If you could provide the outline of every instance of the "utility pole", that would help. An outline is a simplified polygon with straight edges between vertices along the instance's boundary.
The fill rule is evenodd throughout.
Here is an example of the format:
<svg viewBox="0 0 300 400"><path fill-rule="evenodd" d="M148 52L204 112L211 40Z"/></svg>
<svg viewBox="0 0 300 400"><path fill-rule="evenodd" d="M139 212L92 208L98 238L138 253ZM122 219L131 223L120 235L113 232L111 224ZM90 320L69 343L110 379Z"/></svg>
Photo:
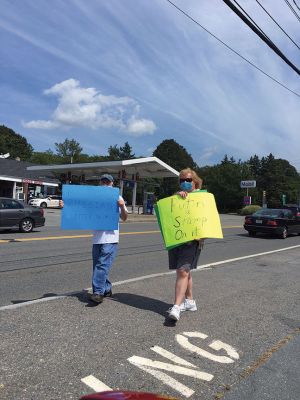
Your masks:
<svg viewBox="0 0 300 400"><path fill-rule="evenodd" d="M266 192L267 191L263 190L262 205L263 208L267 208L267 205Z"/></svg>

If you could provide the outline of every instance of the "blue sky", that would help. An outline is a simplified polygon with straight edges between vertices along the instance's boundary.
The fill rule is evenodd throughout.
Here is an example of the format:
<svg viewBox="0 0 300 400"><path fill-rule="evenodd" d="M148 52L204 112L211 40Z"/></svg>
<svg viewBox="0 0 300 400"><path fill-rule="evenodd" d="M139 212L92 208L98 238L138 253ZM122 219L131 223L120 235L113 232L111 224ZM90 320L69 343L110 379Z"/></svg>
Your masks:
<svg viewBox="0 0 300 400"><path fill-rule="evenodd" d="M218 163L225 154L245 160L256 153L261 157L273 153L275 157L287 159L300 171L300 98L286 90L250 66L164 0L1 0L0 29L0 122L26 137L36 151L54 150L54 143L73 138L80 142L85 153L106 155L109 145L122 145L128 141L136 155L149 156L162 140L172 138L185 147L200 166ZM173 0L176 4L206 28L260 68L300 95L300 77L270 49L220 0ZM281 31L253 0L241 0L240 3L280 49L300 68L300 51ZM300 47L300 23L282 0L264 0L263 5Z"/></svg>

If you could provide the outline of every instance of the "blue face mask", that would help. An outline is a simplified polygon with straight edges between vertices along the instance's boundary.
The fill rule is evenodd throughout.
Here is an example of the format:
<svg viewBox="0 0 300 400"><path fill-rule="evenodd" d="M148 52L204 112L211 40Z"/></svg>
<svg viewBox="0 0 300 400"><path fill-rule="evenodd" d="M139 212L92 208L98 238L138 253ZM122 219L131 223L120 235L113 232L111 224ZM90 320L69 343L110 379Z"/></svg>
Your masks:
<svg viewBox="0 0 300 400"><path fill-rule="evenodd" d="M180 189L187 192L192 191L193 188L192 183L193 182L189 182L183 181L185 182L181 182L180 185Z"/></svg>

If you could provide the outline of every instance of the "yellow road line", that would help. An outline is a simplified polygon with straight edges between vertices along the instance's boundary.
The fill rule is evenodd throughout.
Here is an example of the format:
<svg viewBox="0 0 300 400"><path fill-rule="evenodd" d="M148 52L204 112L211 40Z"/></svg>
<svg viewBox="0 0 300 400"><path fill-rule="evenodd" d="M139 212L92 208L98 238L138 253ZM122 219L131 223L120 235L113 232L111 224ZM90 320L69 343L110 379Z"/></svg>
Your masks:
<svg viewBox="0 0 300 400"><path fill-rule="evenodd" d="M94 235L90 234L84 234L82 235L77 235L55 236L43 237L19 238L15 238L4 240L0 240L0 244L4 243L17 242L24 242L39 241L52 240L67 239L88 238L92 237ZM121 232L120 235L134 235L151 234L160 233L160 231L158 230L152 230L154 231L134 232ZM238 228L242 228L242 226L224 226L223 229Z"/></svg>

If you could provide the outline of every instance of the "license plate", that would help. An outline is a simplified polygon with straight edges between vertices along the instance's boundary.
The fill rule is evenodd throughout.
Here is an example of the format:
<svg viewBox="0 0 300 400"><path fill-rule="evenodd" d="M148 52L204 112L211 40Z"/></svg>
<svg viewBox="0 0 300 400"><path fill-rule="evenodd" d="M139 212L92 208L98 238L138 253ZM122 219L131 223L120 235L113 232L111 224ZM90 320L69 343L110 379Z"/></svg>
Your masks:
<svg viewBox="0 0 300 400"><path fill-rule="evenodd" d="M262 220L256 220L255 222L258 224L262 224Z"/></svg>

